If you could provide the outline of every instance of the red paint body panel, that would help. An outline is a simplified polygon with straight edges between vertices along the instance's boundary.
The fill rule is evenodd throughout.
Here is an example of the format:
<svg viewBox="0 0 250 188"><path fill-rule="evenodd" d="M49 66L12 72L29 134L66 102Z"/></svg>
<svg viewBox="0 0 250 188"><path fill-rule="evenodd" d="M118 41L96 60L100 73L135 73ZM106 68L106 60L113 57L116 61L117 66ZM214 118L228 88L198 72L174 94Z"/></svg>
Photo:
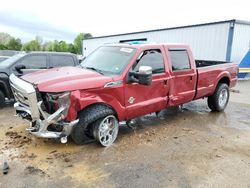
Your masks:
<svg viewBox="0 0 250 188"><path fill-rule="evenodd" d="M140 48L137 52L134 58L130 63L127 68L125 72L123 82L124 80L125 86L124 84L126 115L126 119L130 119L144 115L150 113L158 111L167 107L169 88L167 81L169 77L169 69L168 64L165 63L165 73L153 75L152 82L150 86L141 85L137 83L126 84L126 75L128 71L134 63L139 55L140 55L142 51L152 49L160 49L163 56L164 62L167 62L164 46L162 45L150 46L152 45L147 45ZM134 98L133 104L130 104L129 101L130 97Z"/></svg>
<svg viewBox="0 0 250 188"><path fill-rule="evenodd" d="M229 78L230 87L236 86L237 78L237 65L232 63L206 67L196 69L195 61L190 48L186 45L158 45L160 44L151 45L145 44L141 45L127 45L127 47L137 49L136 53L120 76L110 77L112 76L104 76L93 71L75 67L64 67L41 71L29 74L22 77L23 79L36 85L41 92L58 92L71 91L70 106L66 120L71 121L77 118L78 112L90 105L97 103L101 103L110 106L115 110L120 121L127 120L150 113L158 111L171 106L175 106L181 104L200 98L209 96L213 94L218 83L223 78ZM126 84L126 77L132 65L133 65L140 53L148 49L159 49L162 53L165 65L165 73L153 75L152 85L148 86L142 85L136 83ZM171 60L168 50L173 48L179 48L186 49L189 55L190 65L191 69L182 71L172 71ZM122 83L112 87L103 87L108 83L122 80ZM132 96L133 102L129 102ZM121 46L126 47L126 45Z"/></svg>
<svg viewBox="0 0 250 188"><path fill-rule="evenodd" d="M118 118L122 120L126 118L124 102L124 91L123 86L119 86L115 88L101 88L87 91L81 90L77 90L72 92L71 95L71 102L67 118L65 118L69 121L76 119L77 115L77 114L80 110L85 108L90 105L98 103L101 103L107 105L111 107L116 111Z"/></svg>
<svg viewBox="0 0 250 188"><path fill-rule="evenodd" d="M23 76L22 78L27 81L36 85L41 92L60 92L78 90L95 88L102 87L107 83L112 81L112 77L106 77L97 73L94 71L83 69L79 67L62 67L60 68L55 68L47 70L43 70L39 71L29 74Z"/></svg>
<svg viewBox="0 0 250 188"><path fill-rule="evenodd" d="M200 68L197 68L198 77L197 92L195 99L199 99L200 98L209 96L213 94L219 81L224 77L227 77L229 80L230 87L234 87L236 85L237 81L237 64L231 64L225 64L212 66Z"/></svg>

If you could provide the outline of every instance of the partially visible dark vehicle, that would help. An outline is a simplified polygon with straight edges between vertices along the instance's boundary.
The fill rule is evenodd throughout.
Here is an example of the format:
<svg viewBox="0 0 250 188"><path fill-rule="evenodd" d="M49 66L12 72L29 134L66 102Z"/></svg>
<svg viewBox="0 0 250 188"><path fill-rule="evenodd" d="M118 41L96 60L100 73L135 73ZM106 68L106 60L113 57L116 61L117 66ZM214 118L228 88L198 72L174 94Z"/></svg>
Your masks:
<svg viewBox="0 0 250 188"><path fill-rule="evenodd" d="M0 63L5 60L19 53L20 53L20 51L10 50L0 50Z"/></svg>
<svg viewBox="0 0 250 188"><path fill-rule="evenodd" d="M20 51L10 50L0 50L0 56L5 56L10 57L15 55L19 53L20 53Z"/></svg>
<svg viewBox="0 0 250 188"><path fill-rule="evenodd" d="M17 76L21 76L25 74L44 69L47 69L56 67L71 66L75 66L79 65L79 60L78 60L76 55L75 54L60 52L32 52L28 53L19 53L5 60L0 63L0 108L5 106L6 102L9 102L14 100L14 98L10 88L9 81L9 75L13 73Z"/></svg>
<svg viewBox="0 0 250 188"><path fill-rule="evenodd" d="M5 60L9 58L9 56L0 56L0 63Z"/></svg>

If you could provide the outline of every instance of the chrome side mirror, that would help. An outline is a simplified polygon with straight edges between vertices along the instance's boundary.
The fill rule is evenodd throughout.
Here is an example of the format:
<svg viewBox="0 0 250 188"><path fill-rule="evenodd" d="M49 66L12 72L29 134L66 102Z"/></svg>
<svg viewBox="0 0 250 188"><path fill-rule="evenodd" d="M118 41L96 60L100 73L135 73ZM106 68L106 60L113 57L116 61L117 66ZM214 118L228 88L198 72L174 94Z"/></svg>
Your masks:
<svg viewBox="0 0 250 188"><path fill-rule="evenodd" d="M134 71L129 72L129 82L131 83L135 83L133 82L138 83L144 85L151 85L152 81L152 67L148 66L140 66L138 72L134 72Z"/></svg>

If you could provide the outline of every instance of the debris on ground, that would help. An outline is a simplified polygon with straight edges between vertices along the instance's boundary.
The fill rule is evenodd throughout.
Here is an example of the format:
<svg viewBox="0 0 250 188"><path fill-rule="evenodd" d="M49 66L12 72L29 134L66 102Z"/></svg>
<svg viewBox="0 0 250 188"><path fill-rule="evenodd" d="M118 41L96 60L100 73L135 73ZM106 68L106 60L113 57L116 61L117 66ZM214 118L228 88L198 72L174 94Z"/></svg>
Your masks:
<svg viewBox="0 0 250 188"><path fill-rule="evenodd" d="M29 166L25 168L25 172L26 174L39 175L45 175L46 173L42 170L38 168L31 166Z"/></svg>
<svg viewBox="0 0 250 188"><path fill-rule="evenodd" d="M3 173L4 175L8 174L9 168L9 166L7 162L4 162L3 167Z"/></svg>
<svg viewBox="0 0 250 188"><path fill-rule="evenodd" d="M7 140L5 143L5 145L15 145L17 149L18 148L19 148L25 145L26 144L32 143L30 142L32 141L31 138L24 136L20 135L18 132L14 131L7 131L5 134L6 136L10 138L10 140Z"/></svg>
<svg viewBox="0 0 250 188"><path fill-rule="evenodd" d="M234 89L231 88L230 91L234 93L240 93L240 90Z"/></svg>
<svg viewBox="0 0 250 188"><path fill-rule="evenodd" d="M216 156L217 158L221 158L223 156L218 154Z"/></svg>
<svg viewBox="0 0 250 188"><path fill-rule="evenodd" d="M54 150L49 153L51 154L58 152L56 151L58 150Z"/></svg>

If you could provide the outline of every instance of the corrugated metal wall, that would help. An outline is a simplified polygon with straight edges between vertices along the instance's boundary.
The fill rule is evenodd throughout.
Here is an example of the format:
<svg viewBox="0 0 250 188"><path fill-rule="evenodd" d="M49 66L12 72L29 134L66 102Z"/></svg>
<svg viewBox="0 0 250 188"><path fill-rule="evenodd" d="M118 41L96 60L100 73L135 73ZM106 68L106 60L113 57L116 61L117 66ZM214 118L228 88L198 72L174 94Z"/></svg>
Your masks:
<svg viewBox="0 0 250 188"><path fill-rule="evenodd" d="M198 26L182 28L159 31L147 32L142 33L125 35L92 39L87 40L83 40L83 54L87 55L95 49L100 46L107 43L116 43L122 40L134 39L143 38L147 38L147 42L168 43L185 43L190 45L193 51L194 55L196 59L220 60L224 61L226 58L227 45L229 28L230 22L225 22L227 23L223 23L207 25Z"/></svg>
<svg viewBox="0 0 250 188"><path fill-rule="evenodd" d="M234 34L232 48L231 61L237 62L239 63L248 51L250 46L250 25L242 24L240 24L236 23L235 26L234 30Z"/></svg>

